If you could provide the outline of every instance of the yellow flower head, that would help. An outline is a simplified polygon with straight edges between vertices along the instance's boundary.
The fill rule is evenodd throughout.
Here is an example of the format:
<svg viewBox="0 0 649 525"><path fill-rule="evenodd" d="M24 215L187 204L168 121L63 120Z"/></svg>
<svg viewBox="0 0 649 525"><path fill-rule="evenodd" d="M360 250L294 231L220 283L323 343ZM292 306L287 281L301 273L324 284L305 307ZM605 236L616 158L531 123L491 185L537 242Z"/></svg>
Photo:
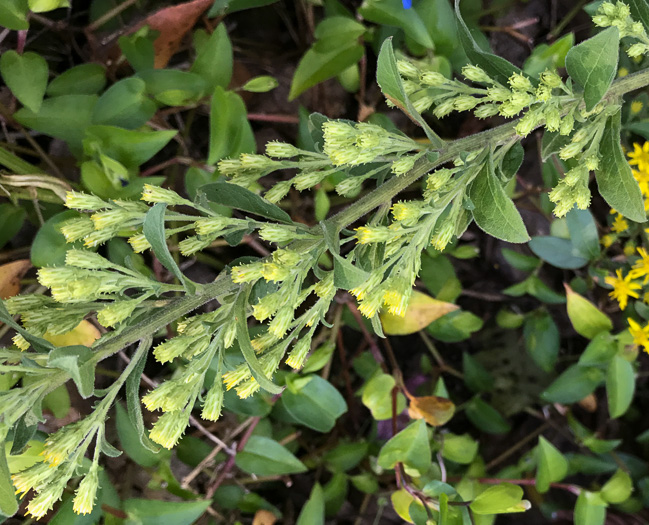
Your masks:
<svg viewBox="0 0 649 525"><path fill-rule="evenodd" d="M615 299L618 301L621 311L626 308L628 301L628 297L639 298L638 293L634 291L642 288L640 284L632 281L633 277L630 273L625 277L622 276L622 270L618 269L616 272L616 277L607 276L604 281L613 287L613 290L609 293L610 297Z"/></svg>
<svg viewBox="0 0 649 525"><path fill-rule="evenodd" d="M630 109L632 114L636 114L643 110L643 104L641 101L637 100L631 103Z"/></svg>
<svg viewBox="0 0 649 525"><path fill-rule="evenodd" d="M649 280L649 253L643 248L638 248L638 254L640 255L640 259L634 264L633 269L629 272L629 276L634 279L644 276L644 284Z"/></svg>
<svg viewBox="0 0 649 525"><path fill-rule="evenodd" d="M611 227L612 231L616 232L617 233L621 233L628 229L629 226L628 223L621 214L618 214L615 218Z"/></svg>
<svg viewBox="0 0 649 525"><path fill-rule="evenodd" d="M627 154L630 160L628 164L637 166L640 171L647 171L649 168L649 142L644 142L641 147L640 144L636 143L633 144L634 151Z"/></svg>
<svg viewBox="0 0 649 525"><path fill-rule="evenodd" d="M632 335L634 344L638 346L642 346L645 351L649 353L649 325L642 327L635 321L631 318L628 318L629 327L629 331Z"/></svg>

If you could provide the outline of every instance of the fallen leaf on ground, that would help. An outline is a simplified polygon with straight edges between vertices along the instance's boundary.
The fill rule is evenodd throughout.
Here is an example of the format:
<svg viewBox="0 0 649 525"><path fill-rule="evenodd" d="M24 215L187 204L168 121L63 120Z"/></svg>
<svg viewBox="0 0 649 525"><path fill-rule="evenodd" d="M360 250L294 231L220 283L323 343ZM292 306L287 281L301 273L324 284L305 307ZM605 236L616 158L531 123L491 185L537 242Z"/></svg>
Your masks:
<svg viewBox="0 0 649 525"><path fill-rule="evenodd" d="M17 295L20 291L20 281L31 266L31 262L27 259L23 259L8 263L0 266L0 298L5 299Z"/></svg>
<svg viewBox="0 0 649 525"><path fill-rule="evenodd" d="M275 515L271 512L267 510L260 509L256 513L253 520L253 525L274 525L277 519Z"/></svg>
<svg viewBox="0 0 649 525"><path fill-rule="evenodd" d="M407 335L418 332L437 319L459 308L457 305L437 300L421 292L413 291L405 316L402 317L388 313L387 311L380 313L380 318L383 326L383 330L386 335Z"/></svg>
<svg viewBox="0 0 649 525"><path fill-rule="evenodd" d="M101 335L99 331L93 324L86 320L82 320L80 324L68 333L55 335L48 332L44 334L43 338L58 347L78 345L91 346L94 341L98 339Z"/></svg>
<svg viewBox="0 0 649 525"><path fill-rule="evenodd" d="M423 396L421 397L409 396L410 404L408 409L409 415L412 419L424 419L430 426L440 426L445 424L453 417L455 410L455 406L453 402L446 398L435 396Z"/></svg>

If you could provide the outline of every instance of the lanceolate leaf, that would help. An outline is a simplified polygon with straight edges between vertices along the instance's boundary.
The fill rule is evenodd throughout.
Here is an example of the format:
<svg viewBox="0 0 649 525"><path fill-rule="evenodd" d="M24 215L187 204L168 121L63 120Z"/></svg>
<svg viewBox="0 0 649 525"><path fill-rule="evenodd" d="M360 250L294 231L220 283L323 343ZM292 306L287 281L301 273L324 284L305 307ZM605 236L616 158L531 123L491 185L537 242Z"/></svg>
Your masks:
<svg viewBox="0 0 649 525"><path fill-rule="evenodd" d="M603 97L613 81L617 70L619 51L619 30L615 27L609 27L593 37L572 48L566 55L566 69L571 78L584 88L584 99L587 111L591 111Z"/></svg>
<svg viewBox="0 0 649 525"><path fill-rule="evenodd" d="M385 96L396 105L417 124L422 127L433 147L441 147L443 143L442 139L430 128L426 122L416 110L411 103L406 94L397 67L396 60L393 49L391 38L387 38L383 44L380 51L377 64L377 82Z"/></svg>
<svg viewBox="0 0 649 525"><path fill-rule="evenodd" d="M497 238L514 243L521 243L529 241L530 239L522 219L513 202L506 194L501 183L495 174L493 164L490 159L484 165L480 172L472 183L468 193L475 206L473 213L476 224L485 232Z"/></svg>
<svg viewBox="0 0 649 525"><path fill-rule="evenodd" d="M515 66L505 59L491 53L487 52L480 48L474 39L468 27L461 16L460 7L460 0L455 0L455 8L459 38L465 53L469 59L470 63L479 66L493 78L506 86L509 77L515 73L519 73L520 69Z"/></svg>
<svg viewBox="0 0 649 525"><path fill-rule="evenodd" d="M624 216L636 222L645 222L646 216L641 191L633 175L620 144L621 113L619 112L607 120L600 144L600 168L596 172L596 176L599 192L609 205Z"/></svg>
<svg viewBox="0 0 649 525"><path fill-rule="evenodd" d="M275 384L269 379L266 376L257 357L250 341L250 337L247 324L247 318L243 314L246 310L248 302L249 293L245 293L241 291L237 300L235 307L235 312L241 312L235 320L236 324L236 338L242 353L249 367L254 378L259 384L261 388L273 394L280 394L284 389Z"/></svg>
<svg viewBox="0 0 649 525"><path fill-rule="evenodd" d="M270 219L286 223L292 223L290 216L279 207L267 201L260 196L243 187L223 181L203 185L198 190L203 193L207 199L211 202L223 205L244 211Z"/></svg>
<svg viewBox="0 0 649 525"><path fill-rule="evenodd" d="M616 418L621 416L626 412L630 405L633 398L635 387L635 380L633 368L630 362L617 354L609 363L606 381L606 387L609 409L610 418Z"/></svg>
<svg viewBox="0 0 649 525"><path fill-rule="evenodd" d="M170 252L166 242L164 219L167 205L163 203L156 203L146 214L143 225L143 232L153 251L161 264L175 276L184 286L188 293L193 293L195 290L195 286L190 280L186 278L177 265Z"/></svg>
<svg viewBox="0 0 649 525"><path fill-rule="evenodd" d="M0 445L0 513L5 516L12 516L18 511L18 505L15 494L15 489L11 480L10 474L7 462L5 446L4 441Z"/></svg>

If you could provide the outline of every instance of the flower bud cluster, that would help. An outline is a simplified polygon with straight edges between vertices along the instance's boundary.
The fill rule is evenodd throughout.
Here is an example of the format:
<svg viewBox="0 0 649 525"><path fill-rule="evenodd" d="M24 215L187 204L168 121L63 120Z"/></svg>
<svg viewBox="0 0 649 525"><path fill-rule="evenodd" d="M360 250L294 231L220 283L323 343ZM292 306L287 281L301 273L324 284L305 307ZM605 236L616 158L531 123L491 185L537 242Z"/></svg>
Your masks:
<svg viewBox="0 0 649 525"><path fill-rule="evenodd" d="M404 135L390 132L379 126L366 123L351 124L345 121L330 120L324 123L322 127L324 135L324 151L331 160L334 166L354 166L378 160L382 157L392 154L401 154L420 149L418 144Z"/></svg>
<svg viewBox="0 0 649 525"><path fill-rule="evenodd" d="M564 217L573 207L576 204L579 209L587 209L590 203L591 197L591 193L588 187L589 169L585 164L580 164L568 171L565 176L549 194L550 201L556 203L554 214L558 217Z"/></svg>
<svg viewBox="0 0 649 525"><path fill-rule="evenodd" d="M413 64L400 60L400 71L404 77L404 86L415 108L421 112L434 106L433 112L436 117L442 118L455 111L473 111L477 118L486 118L498 115L512 117L529 108L528 112L521 120L517 127L517 132L522 136L526 136L534 129L544 123L548 131L559 131L562 123L560 108L559 93L570 93L559 75L554 71L547 70L541 74L536 85L526 76L520 73L515 73L510 77L506 86L493 79L480 67L473 65L466 65L462 71L463 78L478 86L469 86L458 80L451 80L438 73L422 72L415 73L416 68ZM567 124L563 127L564 134L568 134L573 127Z"/></svg>
<svg viewBox="0 0 649 525"><path fill-rule="evenodd" d="M593 18L593 22L600 27L617 27L620 33L621 38L627 37L640 41L634 43L627 48L627 56L634 58L649 54L649 38L643 23L635 20L631 17L630 9L628 5L621 1L614 2L605 1L600 6L596 14Z"/></svg>

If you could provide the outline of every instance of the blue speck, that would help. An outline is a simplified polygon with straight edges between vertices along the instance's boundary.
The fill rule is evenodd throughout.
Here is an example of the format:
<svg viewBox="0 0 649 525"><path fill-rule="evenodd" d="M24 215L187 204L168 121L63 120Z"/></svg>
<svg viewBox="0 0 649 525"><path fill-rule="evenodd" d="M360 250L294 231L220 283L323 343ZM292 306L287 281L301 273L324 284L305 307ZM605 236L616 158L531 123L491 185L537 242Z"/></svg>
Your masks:
<svg viewBox="0 0 649 525"><path fill-rule="evenodd" d="M402 2L404 9L410 9L412 6L412 0L402 0Z"/></svg>

